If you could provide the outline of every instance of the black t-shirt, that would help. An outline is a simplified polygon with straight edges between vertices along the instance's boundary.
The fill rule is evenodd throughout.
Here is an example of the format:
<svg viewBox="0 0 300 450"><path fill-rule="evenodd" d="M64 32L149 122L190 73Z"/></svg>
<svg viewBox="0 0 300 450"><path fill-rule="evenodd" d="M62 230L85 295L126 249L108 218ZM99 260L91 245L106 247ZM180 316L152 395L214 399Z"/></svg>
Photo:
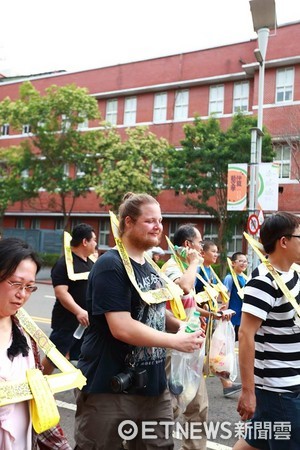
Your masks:
<svg viewBox="0 0 300 450"><path fill-rule="evenodd" d="M79 305L86 310L86 300L87 280L72 281L68 277L65 259L63 255L53 267L51 271L51 275L53 287L60 285L68 285L68 291L78 305ZM57 298L53 308L52 314L51 327L55 330L62 329L71 331L75 331L78 325L78 321L75 315L69 311L62 305ZM72 253L73 257L73 261L74 273L90 272L90 271L94 264L89 257L86 261L79 257L74 253Z"/></svg>
<svg viewBox="0 0 300 450"><path fill-rule="evenodd" d="M165 331L165 302L148 306L141 298L129 279L123 264L119 256L118 251L113 249L107 252L97 260L90 274L87 295L87 307L90 318L90 325L85 334L78 366L87 378L87 384L84 388L85 392L102 393L111 393L110 382L112 377L125 370L125 357L133 350L135 363L137 368L147 370L148 380L146 388L136 393L151 396L159 395L166 389L165 358L165 349L149 347L132 347L114 338L109 329L105 316L105 312L120 311L128 311L134 319L138 320L157 330ZM150 264L146 262L142 265L131 260L137 282L142 291L163 287L163 282Z"/></svg>

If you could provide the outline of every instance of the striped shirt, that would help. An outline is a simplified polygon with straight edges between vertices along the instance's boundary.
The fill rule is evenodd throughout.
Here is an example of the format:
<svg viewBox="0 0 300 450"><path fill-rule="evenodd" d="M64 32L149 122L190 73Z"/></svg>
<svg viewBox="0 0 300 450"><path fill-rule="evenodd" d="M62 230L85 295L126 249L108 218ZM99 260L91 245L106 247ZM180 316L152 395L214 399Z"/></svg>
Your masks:
<svg viewBox="0 0 300 450"><path fill-rule="evenodd" d="M255 359L254 368L255 384L257 388L280 392L291 392L300 391L300 325L296 321L295 311L291 304L278 287L275 281L262 263L253 273L245 288L245 296L242 311L264 320L255 335ZM292 270L288 272L279 272L292 295L300 302L300 283L298 273Z"/></svg>

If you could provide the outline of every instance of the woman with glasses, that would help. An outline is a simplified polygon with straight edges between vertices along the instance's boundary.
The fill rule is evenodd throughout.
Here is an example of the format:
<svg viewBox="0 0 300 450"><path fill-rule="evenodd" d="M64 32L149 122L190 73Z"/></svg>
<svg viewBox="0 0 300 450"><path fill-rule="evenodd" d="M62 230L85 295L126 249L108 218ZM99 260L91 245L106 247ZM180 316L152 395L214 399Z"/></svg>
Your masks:
<svg viewBox="0 0 300 450"><path fill-rule="evenodd" d="M36 274L40 269L41 263L38 257L25 241L15 238L0 239L0 384L11 381L23 383L26 379L26 373L28 369L37 368L41 369L37 347L35 343L21 326L16 316L17 311L26 303L32 293L38 289L35 283ZM70 447L59 425L37 436L33 432L29 406L29 401L14 402L0 407L0 449L11 450L36 449L38 444L40 449L58 449L69 450Z"/></svg>

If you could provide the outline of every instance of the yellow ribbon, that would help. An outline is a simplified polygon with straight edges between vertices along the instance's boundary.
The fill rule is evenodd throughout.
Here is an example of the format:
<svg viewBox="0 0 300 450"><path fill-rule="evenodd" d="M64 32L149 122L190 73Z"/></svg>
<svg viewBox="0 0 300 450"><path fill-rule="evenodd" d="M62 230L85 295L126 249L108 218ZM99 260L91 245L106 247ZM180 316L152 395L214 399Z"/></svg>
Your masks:
<svg viewBox="0 0 300 450"><path fill-rule="evenodd" d="M240 286L239 282L238 281L237 275L232 266L232 260L228 257L227 256L227 261L233 281L237 290L237 292L240 298L243 300L244 296L244 288ZM248 280L248 278L244 273L240 274L243 276L245 280Z"/></svg>
<svg viewBox="0 0 300 450"><path fill-rule="evenodd" d="M60 417L56 403L46 379L39 369L28 369L26 374L29 387L34 398L30 402L30 409L33 427L38 434L58 424Z"/></svg>
<svg viewBox="0 0 300 450"><path fill-rule="evenodd" d="M262 244L258 245L259 244L244 231L244 236L263 263L276 282L279 288L280 288L284 295L292 305L296 312L300 318L300 306L294 296L293 296L280 275L265 256L261 250Z"/></svg>
<svg viewBox="0 0 300 450"><path fill-rule="evenodd" d="M76 387L80 389L86 384L86 379L82 374L80 370L75 368L56 348L46 335L35 323L24 309L20 308L16 315L22 327L35 341L42 350L63 373L46 376L45 377L39 369L28 369L26 373L26 380L23 382L0 382L0 407L9 404L30 400L30 408L32 415L33 426L36 432L40 433L56 425L59 421L59 415L53 395L54 393L72 389Z"/></svg>
<svg viewBox="0 0 300 450"><path fill-rule="evenodd" d="M131 282L143 300L148 304L162 303L163 302L170 301L171 308L174 315L181 320L185 320L186 314L181 299L180 295L183 294L182 290L174 283L164 275L160 269L149 256L145 251L144 255L145 259L150 263L155 270L166 283L166 287L144 292L139 288L130 259L121 239L119 237L119 222L114 213L110 210L110 217L112 230L118 251L126 271Z"/></svg>
<svg viewBox="0 0 300 450"><path fill-rule="evenodd" d="M74 273L73 256L70 243L72 239L72 236L66 231L64 231L64 251L66 263L68 278L73 281L83 280L87 280L90 272L89 271L85 272L78 273ZM93 255L92 255L88 256L94 263L96 259Z"/></svg>

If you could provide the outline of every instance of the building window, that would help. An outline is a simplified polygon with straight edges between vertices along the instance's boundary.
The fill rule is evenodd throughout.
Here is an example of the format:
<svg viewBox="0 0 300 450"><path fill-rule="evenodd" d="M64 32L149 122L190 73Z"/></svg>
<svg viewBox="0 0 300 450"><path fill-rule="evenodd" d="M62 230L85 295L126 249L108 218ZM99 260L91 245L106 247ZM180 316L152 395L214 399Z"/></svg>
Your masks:
<svg viewBox="0 0 300 450"><path fill-rule="evenodd" d="M63 132L65 132L69 130L71 126L71 122L69 118L66 116L68 115L62 114L62 119L61 128Z"/></svg>
<svg viewBox="0 0 300 450"><path fill-rule="evenodd" d="M284 68L286 69L281 69L277 70L276 81L276 103L280 103L292 101L293 99L294 74L294 69L292 68Z"/></svg>
<svg viewBox="0 0 300 450"><path fill-rule="evenodd" d="M75 165L75 168L76 178L83 178L81 177L85 176L85 172L84 171L79 165Z"/></svg>
<svg viewBox="0 0 300 450"><path fill-rule="evenodd" d="M211 240L215 242L217 241L218 237L218 231L219 227L217 223L215 222L205 222L204 227L203 240Z"/></svg>
<svg viewBox="0 0 300 450"><path fill-rule="evenodd" d="M135 97L127 97L129 98L125 98L124 115L124 125L134 125L136 122L136 120L137 98Z"/></svg>
<svg viewBox="0 0 300 450"><path fill-rule="evenodd" d="M64 228L64 222L63 218L57 218L55 222L55 229L58 230L63 230Z"/></svg>
<svg viewBox="0 0 300 450"><path fill-rule="evenodd" d="M71 230L72 230L78 225L82 223L82 219L80 218L73 218L71 221Z"/></svg>
<svg viewBox="0 0 300 450"><path fill-rule="evenodd" d="M9 127L10 127L8 123L4 124L1 127L1 132L0 134L3 136L9 135Z"/></svg>
<svg viewBox="0 0 300 450"><path fill-rule="evenodd" d="M241 112L248 111L249 88L249 83L247 82L238 82L234 84L233 105L233 112L236 113Z"/></svg>
<svg viewBox="0 0 300 450"><path fill-rule="evenodd" d="M31 126L29 124L25 124L24 126L23 124L22 130L22 134L29 134L31 131Z"/></svg>
<svg viewBox="0 0 300 450"><path fill-rule="evenodd" d="M65 165L64 163L63 170L64 178L69 177L70 173L70 168L68 163L66 163Z"/></svg>
<svg viewBox="0 0 300 450"><path fill-rule="evenodd" d="M155 187L159 189L163 188L164 182L164 168L155 164L152 164L151 171L151 179L152 183Z"/></svg>
<svg viewBox="0 0 300 450"><path fill-rule="evenodd" d="M274 158L274 162L278 163L279 167L279 178L290 179L291 165L291 150L289 146L287 145L283 145L275 147L276 155Z"/></svg>
<svg viewBox="0 0 300 450"><path fill-rule="evenodd" d="M82 122L78 123L78 130L84 130L88 128L89 124L89 123L88 119L84 113L79 113L79 117L82 118Z"/></svg>
<svg viewBox="0 0 300 450"><path fill-rule="evenodd" d="M153 118L153 122L158 123L164 122L166 121L167 113L167 93L156 93L154 97L154 107Z"/></svg>
<svg viewBox="0 0 300 450"><path fill-rule="evenodd" d="M177 91L175 95L175 101L174 116L174 120L184 120L188 118L189 95L189 90L183 90L181 91Z"/></svg>
<svg viewBox="0 0 300 450"><path fill-rule="evenodd" d="M16 228L19 229L25 229L25 225L24 220L23 218L17 218L16 221Z"/></svg>
<svg viewBox="0 0 300 450"><path fill-rule="evenodd" d="M109 247L110 226L110 221L108 218L104 218L99 221L99 246L103 248L104 247Z"/></svg>
<svg viewBox="0 0 300 450"><path fill-rule="evenodd" d="M227 255L231 257L233 253L238 252L242 252L243 232L244 231L242 226L241 225L239 226L235 226L232 237L231 241L227 243Z"/></svg>
<svg viewBox="0 0 300 450"><path fill-rule="evenodd" d="M106 107L106 121L110 123L112 125L117 125L117 116L118 104L118 100L116 99L109 99L111 100L107 100Z"/></svg>
<svg viewBox="0 0 300 450"><path fill-rule="evenodd" d="M169 236L168 236L171 242L173 242L174 235L177 230L181 225L182 223L178 222L180 221L175 221L171 220L169 224Z"/></svg>
<svg viewBox="0 0 300 450"><path fill-rule="evenodd" d="M31 221L31 223L30 228L35 230L39 230L40 228L40 220L36 218L33 218Z"/></svg>
<svg viewBox="0 0 300 450"><path fill-rule="evenodd" d="M218 85L216 86L211 86L210 88L209 109L209 115L215 114L216 115L221 115L223 114L224 106L224 85Z"/></svg>

